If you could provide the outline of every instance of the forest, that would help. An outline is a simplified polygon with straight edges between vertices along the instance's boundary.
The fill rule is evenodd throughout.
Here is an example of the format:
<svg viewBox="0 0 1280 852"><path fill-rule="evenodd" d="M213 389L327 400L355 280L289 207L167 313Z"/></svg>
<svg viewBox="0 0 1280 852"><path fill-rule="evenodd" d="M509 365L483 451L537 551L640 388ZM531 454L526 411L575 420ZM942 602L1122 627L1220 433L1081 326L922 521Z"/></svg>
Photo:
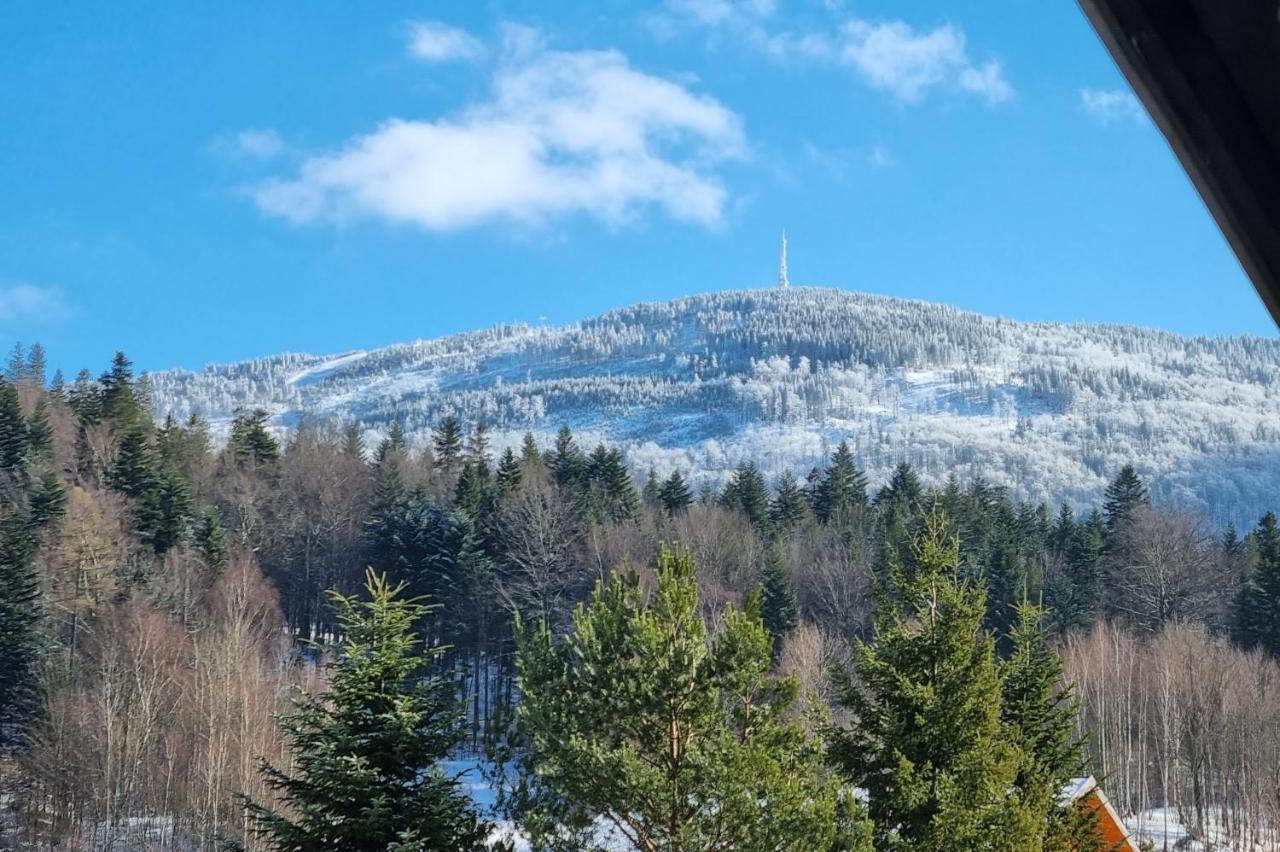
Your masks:
<svg viewBox="0 0 1280 852"><path fill-rule="evenodd" d="M1025 501L966 466L930 486L905 459L873 481L844 442L801 477L743 460L721 486L678 468L658 473L614 444L583 444L570 428L495 451L489 422L449 415L411 436L393 419L376 441L355 424L305 416L283 431L259 408L238 409L223 436L197 415L158 417L152 389L120 352L101 375L49 376L42 346L16 347L0 382L0 849L501 849L789 850L1098 849L1087 814L1059 797L1072 777L1093 773L1124 816L1171 807L1194 832L1232 837L1235 849L1272 848L1280 842L1280 526L1267 505L1242 529L1162 503L1131 465L1118 465L1096 507ZM493 792L492 813L464 795L475 784Z"/></svg>

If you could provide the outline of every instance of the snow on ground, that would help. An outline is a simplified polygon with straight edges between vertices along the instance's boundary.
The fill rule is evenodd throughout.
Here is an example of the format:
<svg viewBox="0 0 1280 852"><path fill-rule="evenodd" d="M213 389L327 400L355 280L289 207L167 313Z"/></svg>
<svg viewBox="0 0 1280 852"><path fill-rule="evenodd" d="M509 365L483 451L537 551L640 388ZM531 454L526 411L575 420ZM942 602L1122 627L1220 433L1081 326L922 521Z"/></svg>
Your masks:
<svg viewBox="0 0 1280 852"><path fill-rule="evenodd" d="M1137 843L1150 842L1155 851L1177 850L1183 852L1258 852L1280 848L1280 833L1264 831L1262 837L1246 840L1224 828L1214 814L1210 812L1208 824L1202 832L1195 832L1184 822L1177 809L1166 807L1149 810L1126 818L1124 822L1132 837Z"/></svg>

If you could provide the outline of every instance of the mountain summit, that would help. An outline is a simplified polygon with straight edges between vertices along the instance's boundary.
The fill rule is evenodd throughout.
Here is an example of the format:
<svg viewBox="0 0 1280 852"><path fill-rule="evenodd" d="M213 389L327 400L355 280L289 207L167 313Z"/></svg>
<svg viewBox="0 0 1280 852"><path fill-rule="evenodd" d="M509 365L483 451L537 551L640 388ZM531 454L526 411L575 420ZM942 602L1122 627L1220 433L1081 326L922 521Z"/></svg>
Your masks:
<svg viewBox="0 0 1280 852"><path fill-rule="evenodd" d="M755 459L767 472L806 471L846 439L875 483L901 461L910 461L926 480L980 475L1024 498L1074 502L1094 499L1115 469L1132 462L1151 482L1155 498L1223 520L1251 520L1280 488L1280 341L1250 337L1189 338L1161 331L1126 326L1016 322L929 303L827 289L792 287L717 293L624 308L558 328L518 324L328 357L288 354L190 372L177 370L150 375L157 414L182 418L194 412L222 425L240 408L265 407L282 426L310 417L382 433L394 419L418 442L446 415L489 424L499 449L529 431L545 437L567 423L587 443L603 440L621 444L636 472L681 470L695 479L720 479L743 459Z"/></svg>

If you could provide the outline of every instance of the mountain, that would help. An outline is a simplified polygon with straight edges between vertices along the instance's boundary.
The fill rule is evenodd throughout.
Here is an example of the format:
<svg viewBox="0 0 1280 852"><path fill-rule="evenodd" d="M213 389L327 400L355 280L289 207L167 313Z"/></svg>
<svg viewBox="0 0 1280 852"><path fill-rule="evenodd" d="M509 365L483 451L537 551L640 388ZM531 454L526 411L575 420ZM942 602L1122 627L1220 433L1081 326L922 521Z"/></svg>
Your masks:
<svg viewBox="0 0 1280 852"><path fill-rule="evenodd" d="M493 426L496 447L516 443L527 429L544 438L567 423L586 445L601 439L622 445L637 474L678 468L696 479L718 481L743 459L756 459L767 472L807 471L847 438L875 484L905 459L928 481L980 475L1024 498L1081 503L1094 500L1120 465L1133 462L1161 502L1203 512L1214 520L1254 521L1280 491L1280 341L1253 337L1190 338L1158 330L1113 325L1018 322L917 301L815 288L723 292L625 308L561 327L514 325L333 356L286 354L191 372L176 370L149 375L158 415L200 414L223 428L238 408L263 407L283 426L310 416L326 422L356 423L373 434L397 419L412 441L426 442L432 427L447 414Z"/></svg>

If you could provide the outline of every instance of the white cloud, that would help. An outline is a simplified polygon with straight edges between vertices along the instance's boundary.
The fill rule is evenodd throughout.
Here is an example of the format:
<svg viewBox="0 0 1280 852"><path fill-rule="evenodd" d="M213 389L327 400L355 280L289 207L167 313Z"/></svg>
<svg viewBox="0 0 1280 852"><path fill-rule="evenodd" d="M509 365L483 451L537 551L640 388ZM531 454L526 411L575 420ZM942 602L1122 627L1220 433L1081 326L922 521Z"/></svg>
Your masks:
<svg viewBox="0 0 1280 852"><path fill-rule="evenodd" d="M555 52L546 50L530 30L510 29L506 53L495 71L490 98L453 117L428 121L393 118L337 151L307 159L296 177L271 181L253 188L253 197L263 210L298 223L376 218L441 232L501 220L536 223L557 215L584 213L617 225L654 206L675 219L713 227L721 222L728 192L713 170L717 163L746 155L746 144L739 116L710 97L697 95L678 84L637 71L616 51Z"/></svg>
<svg viewBox="0 0 1280 852"><path fill-rule="evenodd" d="M841 18L838 5L828 5L827 11L837 19L833 25L786 30L775 25L775 0L667 0L662 12L648 20L658 35L669 36L683 29L695 29L727 37L777 61L803 60L843 65L853 68L868 84L910 104L920 101L931 89L978 95L994 105L1011 99L1014 93L998 60L976 63L968 54L964 31L951 24L920 32L901 19L876 23L856 18Z"/></svg>
<svg viewBox="0 0 1280 852"><path fill-rule="evenodd" d="M1081 106L1088 113L1104 123L1111 123L1123 120L1143 121L1147 115L1138 100L1131 92L1122 89L1110 90L1099 90L1087 88L1080 90Z"/></svg>
<svg viewBox="0 0 1280 852"><path fill-rule="evenodd" d="M438 21L417 21L410 24L410 53L416 58L430 62L441 62L476 59L485 53L484 45L477 39L465 31Z"/></svg>
<svg viewBox="0 0 1280 852"><path fill-rule="evenodd" d="M9 284L0 283L0 322L35 321L47 321L63 318L68 312L68 306L59 290L18 282Z"/></svg>
<svg viewBox="0 0 1280 852"><path fill-rule="evenodd" d="M261 159L269 159L284 151L286 146L279 134L274 129L248 129L238 133L233 141L236 151L245 156Z"/></svg>
<svg viewBox="0 0 1280 852"><path fill-rule="evenodd" d="M900 100L909 103L918 102L932 88L954 88L984 97L989 103L996 104L1012 98L1013 89L1005 79L999 61L992 60L981 66L975 65L968 55L963 32L951 25L944 25L926 32L917 31L903 21L875 23L855 19L846 23L842 30L844 40L840 57L857 70L870 85L888 92Z"/></svg>

